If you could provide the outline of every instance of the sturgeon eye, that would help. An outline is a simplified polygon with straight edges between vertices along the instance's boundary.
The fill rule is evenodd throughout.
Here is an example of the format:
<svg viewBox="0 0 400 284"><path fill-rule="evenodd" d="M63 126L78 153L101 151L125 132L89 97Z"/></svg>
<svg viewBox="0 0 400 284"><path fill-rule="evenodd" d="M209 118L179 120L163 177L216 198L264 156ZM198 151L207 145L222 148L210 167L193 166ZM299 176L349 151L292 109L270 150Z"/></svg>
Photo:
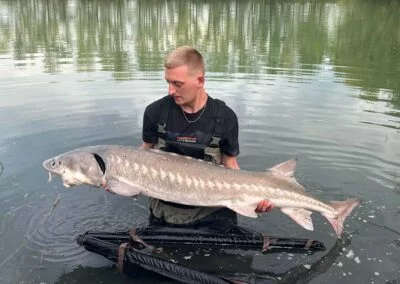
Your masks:
<svg viewBox="0 0 400 284"><path fill-rule="evenodd" d="M51 164L53 168L55 165L55 161L53 160Z"/></svg>

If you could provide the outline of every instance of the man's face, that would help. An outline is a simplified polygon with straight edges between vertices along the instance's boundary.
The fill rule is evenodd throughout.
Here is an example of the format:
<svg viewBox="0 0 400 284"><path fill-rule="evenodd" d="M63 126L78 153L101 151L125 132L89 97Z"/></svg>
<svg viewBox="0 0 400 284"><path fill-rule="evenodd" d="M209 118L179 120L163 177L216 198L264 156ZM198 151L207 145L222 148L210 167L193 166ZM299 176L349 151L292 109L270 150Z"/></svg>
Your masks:
<svg viewBox="0 0 400 284"><path fill-rule="evenodd" d="M200 92L204 85L204 77L201 73L196 73L190 74L187 65L183 65L175 68L170 68L165 70L165 78L168 84L168 92L174 99L176 104L182 106L187 105L193 102L196 97Z"/></svg>

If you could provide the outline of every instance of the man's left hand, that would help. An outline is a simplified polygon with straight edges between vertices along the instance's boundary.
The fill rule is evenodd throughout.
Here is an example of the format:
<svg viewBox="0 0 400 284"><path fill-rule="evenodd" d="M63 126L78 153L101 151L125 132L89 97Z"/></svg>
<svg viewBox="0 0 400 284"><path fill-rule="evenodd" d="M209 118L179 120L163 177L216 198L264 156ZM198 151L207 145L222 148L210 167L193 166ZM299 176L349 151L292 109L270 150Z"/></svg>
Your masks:
<svg viewBox="0 0 400 284"><path fill-rule="evenodd" d="M273 208L274 207L272 203L271 203L267 200L261 200L263 201L259 202L255 210L257 213L270 212Z"/></svg>

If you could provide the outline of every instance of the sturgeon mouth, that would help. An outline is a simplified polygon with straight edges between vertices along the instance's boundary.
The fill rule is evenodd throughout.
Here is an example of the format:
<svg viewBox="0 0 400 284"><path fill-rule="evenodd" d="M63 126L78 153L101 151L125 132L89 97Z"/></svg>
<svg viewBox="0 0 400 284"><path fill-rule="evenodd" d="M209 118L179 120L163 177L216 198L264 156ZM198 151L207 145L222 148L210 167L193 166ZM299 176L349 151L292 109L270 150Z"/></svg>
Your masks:
<svg viewBox="0 0 400 284"><path fill-rule="evenodd" d="M49 173L48 171L49 177L47 181L48 183L52 181L53 174L51 174L53 173L49 171ZM68 183L68 182L63 179L63 178L62 176L63 181L63 185L68 188L72 186Z"/></svg>

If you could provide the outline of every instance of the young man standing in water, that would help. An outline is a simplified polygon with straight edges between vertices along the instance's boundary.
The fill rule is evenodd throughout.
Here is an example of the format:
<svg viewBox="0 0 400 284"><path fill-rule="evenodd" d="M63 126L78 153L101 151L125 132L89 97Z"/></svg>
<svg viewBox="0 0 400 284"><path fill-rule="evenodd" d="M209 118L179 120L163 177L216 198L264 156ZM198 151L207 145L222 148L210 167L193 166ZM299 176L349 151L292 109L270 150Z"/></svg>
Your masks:
<svg viewBox="0 0 400 284"><path fill-rule="evenodd" d="M239 153L238 132L238 120L236 115L224 102L210 97L204 88L205 78L205 67L202 55L195 48L184 46L173 50L165 59L165 78L168 84L168 95L154 102L147 107L144 114L142 135L143 141L142 148L155 148L213 162L229 168L239 170L237 159ZM213 229L228 230L232 225L237 223L236 213L227 208L215 207L196 207L168 202L150 197L150 225L157 226L178 226L205 227ZM263 212L270 211L272 206L266 199L258 204L256 212Z"/></svg>

